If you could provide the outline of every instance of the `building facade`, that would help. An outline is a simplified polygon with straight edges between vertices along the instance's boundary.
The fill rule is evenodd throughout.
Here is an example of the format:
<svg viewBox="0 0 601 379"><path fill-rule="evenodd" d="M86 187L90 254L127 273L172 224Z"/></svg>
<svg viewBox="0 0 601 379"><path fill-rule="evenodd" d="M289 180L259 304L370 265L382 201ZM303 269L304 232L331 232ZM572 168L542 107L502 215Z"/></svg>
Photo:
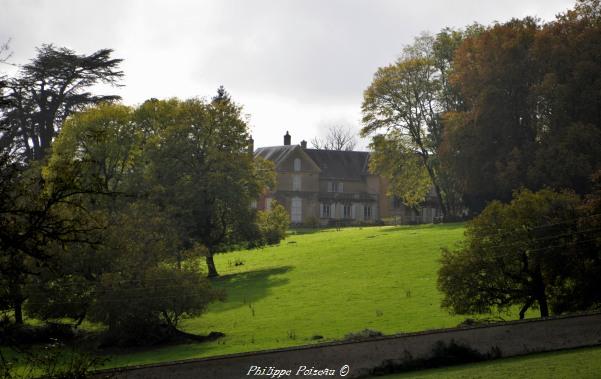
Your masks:
<svg viewBox="0 0 601 379"><path fill-rule="evenodd" d="M308 149L304 140L298 145L291 145L291 137L287 131L284 140L284 145L258 148L254 155L272 161L276 169L276 186L259 199L256 205L259 210L268 210L274 199L288 210L292 224L325 225L349 225L375 222L387 218L392 218L397 223L416 223L433 222L439 213L436 207L429 204L418 209L408 208L398 201L386 195L386 181L381 176L370 173L368 169L370 156L368 152Z"/></svg>

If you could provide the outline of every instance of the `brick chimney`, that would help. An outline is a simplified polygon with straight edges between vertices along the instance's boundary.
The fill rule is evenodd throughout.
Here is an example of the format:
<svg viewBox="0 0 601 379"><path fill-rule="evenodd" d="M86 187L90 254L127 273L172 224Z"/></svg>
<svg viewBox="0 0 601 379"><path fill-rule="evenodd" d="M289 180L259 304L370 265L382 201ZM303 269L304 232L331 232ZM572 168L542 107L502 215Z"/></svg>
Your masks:
<svg viewBox="0 0 601 379"><path fill-rule="evenodd" d="M284 136L284 145L291 145L291 137L289 133L288 134L288 130Z"/></svg>
<svg viewBox="0 0 601 379"><path fill-rule="evenodd" d="M300 145L301 145L302 148L305 149L307 148L307 142L306 140L302 140Z"/></svg>

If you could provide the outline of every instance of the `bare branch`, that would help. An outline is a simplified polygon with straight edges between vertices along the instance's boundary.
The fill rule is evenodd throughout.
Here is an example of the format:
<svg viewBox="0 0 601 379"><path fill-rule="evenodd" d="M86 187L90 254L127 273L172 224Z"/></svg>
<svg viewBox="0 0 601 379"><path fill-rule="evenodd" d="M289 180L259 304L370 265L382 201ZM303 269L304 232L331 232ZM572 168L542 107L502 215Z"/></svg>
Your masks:
<svg viewBox="0 0 601 379"><path fill-rule="evenodd" d="M333 125L328 128L327 135L323 139L316 137L311 140L312 147L316 149L326 150L353 151L357 143L356 135L351 131L350 127L342 125Z"/></svg>

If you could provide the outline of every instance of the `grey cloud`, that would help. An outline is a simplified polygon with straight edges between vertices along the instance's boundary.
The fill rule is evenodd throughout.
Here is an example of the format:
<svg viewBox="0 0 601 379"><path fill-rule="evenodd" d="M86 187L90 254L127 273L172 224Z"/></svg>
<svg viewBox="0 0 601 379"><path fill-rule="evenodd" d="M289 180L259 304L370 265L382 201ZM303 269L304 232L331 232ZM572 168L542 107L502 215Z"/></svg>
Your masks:
<svg viewBox="0 0 601 379"><path fill-rule="evenodd" d="M532 15L548 19L574 5L572 0L510 0L500 1L470 0L448 1L423 0L418 2L383 0L226 0L219 1L78 0L0 0L0 41L12 36L13 60L21 64L34 56L34 47L51 42L85 54L106 47L115 49L115 57L124 58L125 88L119 90L127 103L138 103L149 97L190 96L211 96L217 86L223 84L246 109L257 123L257 146L279 143L282 129L287 128L306 134L317 134L319 121L340 118L357 121L363 91L369 84L376 69L393 61L404 46L422 31L436 32L446 26L461 27L476 21L487 24L493 21ZM258 97L269 101L255 101Z"/></svg>

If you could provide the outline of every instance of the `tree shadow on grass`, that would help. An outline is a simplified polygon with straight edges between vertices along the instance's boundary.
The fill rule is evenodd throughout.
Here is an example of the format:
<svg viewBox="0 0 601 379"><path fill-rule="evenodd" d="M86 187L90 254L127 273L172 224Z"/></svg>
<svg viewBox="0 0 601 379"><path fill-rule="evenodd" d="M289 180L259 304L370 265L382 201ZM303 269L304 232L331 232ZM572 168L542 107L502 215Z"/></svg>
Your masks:
<svg viewBox="0 0 601 379"><path fill-rule="evenodd" d="M385 227L381 229L382 234L391 232L404 231L427 230L427 229L448 230L463 229L465 226L465 222L454 222L456 223L432 224L426 224L404 225L399 225L395 226Z"/></svg>
<svg viewBox="0 0 601 379"><path fill-rule="evenodd" d="M283 266L273 268L226 275L213 279L213 287L225 290L227 296L225 302L214 303L211 307L210 312L221 312L226 311L244 306L251 307L253 303L269 295L272 288L283 285L288 283L290 279L277 276L288 272L294 267L290 266Z"/></svg>

